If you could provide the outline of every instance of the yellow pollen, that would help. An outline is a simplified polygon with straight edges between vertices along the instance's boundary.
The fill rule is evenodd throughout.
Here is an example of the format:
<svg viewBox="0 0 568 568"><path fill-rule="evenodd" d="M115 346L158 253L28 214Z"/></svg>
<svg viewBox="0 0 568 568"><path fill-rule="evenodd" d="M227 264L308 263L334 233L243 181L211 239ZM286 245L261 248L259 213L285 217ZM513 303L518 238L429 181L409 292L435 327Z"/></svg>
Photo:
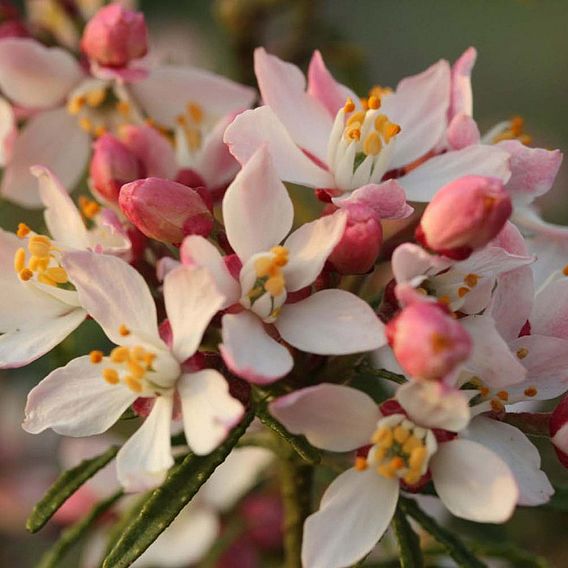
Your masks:
<svg viewBox="0 0 568 568"><path fill-rule="evenodd" d="M288 262L288 256L289 252L287 248L279 245L272 248L270 252L274 255L274 262L277 266L284 267Z"/></svg>
<svg viewBox="0 0 568 568"><path fill-rule="evenodd" d="M86 101L85 97L81 96L78 96L73 98L69 101L67 105L67 109L68 113L72 115L76 115L80 112L84 105L85 105Z"/></svg>
<svg viewBox="0 0 568 568"><path fill-rule="evenodd" d="M394 91L389 87L383 87L379 85L375 85L368 91L369 97L375 96L380 98L385 95L391 94Z"/></svg>
<svg viewBox="0 0 568 568"><path fill-rule="evenodd" d="M364 111L358 111L351 115L346 122L346 126L356 125L359 126L363 123L365 118L365 114Z"/></svg>
<svg viewBox="0 0 568 568"><path fill-rule="evenodd" d="M122 363L128 360L129 356L129 352L128 348L124 347L115 347L111 352L110 356L112 361L116 363Z"/></svg>
<svg viewBox="0 0 568 568"><path fill-rule="evenodd" d="M92 219L99 213L101 208L99 204L95 201L90 199L85 196L81 196L79 199L79 204L81 211L85 218Z"/></svg>
<svg viewBox="0 0 568 568"><path fill-rule="evenodd" d="M126 325L125 324L121 324L119 327L118 331L121 336L125 337L129 335L130 335L130 331Z"/></svg>
<svg viewBox="0 0 568 568"><path fill-rule="evenodd" d="M119 377L118 373L115 369L109 368L105 368L102 373L102 375L105 381L110 384L117 384L119 381Z"/></svg>
<svg viewBox="0 0 568 568"><path fill-rule="evenodd" d="M498 398L503 401L508 401L509 397L509 393L506 391L503 390L496 393Z"/></svg>
<svg viewBox="0 0 568 568"><path fill-rule="evenodd" d="M402 426L397 426L394 430L393 435L394 439L398 444L402 444L409 438L410 434L409 430L405 428Z"/></svg>
<svg viewBox="0 0 568 568"><path fill-rule="evenodd" d="M354 125L353 126L347 127L345 131L345 138L351 140L359 140L361 135L361 131L359 130L361 129Z"/></svg>
<svg viewBox="0 0 568 568"><path fill-rule="evenodd" d="M367 469L368 465L367 460L366 458L361 456L357 456L355 460L355 462L354 466L357 471L362 471Z"/></svg>
<svg viewBox="0 0 568 568"><path fill-rule="evenodd" d="M457 292L458 296L461 298L463 297L471 291L469 288L465 287L460 287Z"/></svg>
<svg viewBox="0 0 568 568"><path fill-rule="evenodd" d="M372 131L366 136L363 146L363 150L366 155L370 155L375 156L379 154L382 148L382 143L378 134L376 131Z"/></svg>
<svg viewBox="0 0 568 568"><path fill-rule="evenodd" d="M128 117L131 111L131 105L126 101L118 101L115 105L115 107L119 114L120 114L125 117Z"/></svg>
<svg viewBox="0 0 568 568"><path fill-rule="evenodd" d="M384 127L388 122L388 118L387 116L383 114L379 114L376 118L374 123L375 129L377 132L382 133Z"/></svg>
<svg viewBox="0 0 568 568"><path fill-rule="evenodd" d="M144 375L146 371L143 367L131 359L127 363L128 369L133 378L138 380L142 378Z"/></svg>
<svg viewBox="0 0 568 568"><path fill-rule="evenodd" d="M411 471L409 471L403 478L404 482L409 485L413 485L417 483L420 479L421 476L419 472Z"/></svg>
<svg viewBox="0 0 568 568"><path fill-rule="evenodd" d="M97 89L87 93L85 97L86 99L86 103L91 107L95 108L100 106L104 101L106 97L106 91L103 89Z"/></svg>
<svg viewBox="0 0 568 568"><path fill-rule="evenodd" d="M61 267L51 267L46 269L40 276L43 275L45 276L57 284L64 284L68 282L68 276L65 270Z"/></svg>
<svg viewBox="0 0 568 568"><path fill-rule="evenodd" d="M131 376L126 376L124 380L127 387L131 390L137 393L138 393L142 392L143 388L141 383L138 380Z"/></svg>
<svg viewBox="0 0 568 568"><path fill-rule="evenodd" d="M562 272L564 276L568 276L568 265L566 265L562 270Z"/></svg>
<svg viewBox="0 0 568 568"><path fill-rule="evenodd" d="M42 257L48 257L51 247L51 241L47 236L43 235L35 235L29 238L28 244L28 248L30 252L33 256Z"/></svg>
<svg viewBox="0 0 568 568"><path fill-rule="evenodd" d="M203 111L200 105L193 103L189 103L186 108L188 114L192 121L196 124L200 124L203 119Z"/></svg>
<svg viewBox="0 0 568 568"><path fill-rule="evenodd" d="M37 277L38 282L51 286L57 286L57 282L46 274L40 272Z"/></svg>
<svg viewBox="0 0 568 568"><path fill-rule="evenodd" d="M100 125L95 127L94 134L97 138L104 136L107 132L107 128L104 126Z"/></svg>
<svg viewBox="0 0 568 568"><path fill-rule="evenodd" d="M90 361L92 364L96 364L100 363L103 359L103 353L98 350L94 350L90 352L89 357L90 357Z"/></svg>
<svg viewBox="0 0 568 568"><path fill-rule="evenodd" d="M33 272L39 271L43 271L47 269L49 262L49 257L42 257L32 256L29 261L28 266Z"/></svg>
<svg viewBox="0 0 568 568"><path fill-rule="evenodd" d="M349 113L354 111L355 109L355 105L353 101L350 97L348 97L344 105L344 112Z"/></svg>
<svg viewBox="0 0 568 568"><path fill-rule="evenodd" d="M27 236L31 231L29 227L24 223L20 223L19 222L18 227L16 234L19 238L23 238Z"/></svg>
<svg viewBox="0 0 568 568"><path fill-rule="evenodd" d="M485 397L489 394L490 390L488 387L483 386L479 388L480 394Z"/></svg>
<svg viewBox="0 0 568 568"><path fill-rule="evenodd" d="M14 268L16 273L20 273L25 267L26 257L25 249L23 248L19 248L16 252L14 258Z"/></svg>
<svg viewBox="0 0 568 568"><path fill-rule="evenodd" d="M523 347L520 347L516 352L516 354L519 359L523 359L527 356L529 352L527 348Z"/></svg>
<svg viewBox="0 0 568 568"><path fill-rule="evenodd" d="M386 427L382 427L375 432L372 438L373 443L388 449L392 446L394 439L393 433L391 429Z"/></svg>
<svg viewBox="0 0 568 568"><path fill-rule="evenodd" d="M380 96L372 95L367 99L367 104L369 109L375 110L379 109L381 105L381 101Z"/></svg>
<svg viewBox="0 0 568 568"><path fill-rule="evenodd" d="M417 470L421 469L427 456L427 449L423 446L419 446L421 447L414 448L411 453L408 463L411 470Z"/></svg>
<svg viewBox="0 0 568 568"><path fill-rule="evenodd" d="M396 477L396 471L391 468L390 468L388 464L383 464L379 466L378 465L377 472L385 478L392 479Z"/></svg>
<svg viewBox="0 0 568 568"><path fill-rule="evenodd" d="M93 124L91 120L85 117L82 117L79 121L79 125L81 129L88 133L90 133L93 129Z"/></svg>
<svg viewBox="0 0 568 568"><path fill-rule="evenodd" d="M500 400L494 399L490 402L491 409L495 412L498 413L503 411L504 407L503 403Z"/></svg>
<svg viewBox="0 0 568 568"><path fill-rule="evenodd" d="M478 283L479 277L477 274L469 273L471 274L466 275L464 279L464 283L471 288L475 287Z"/></svg>
<svg viewBox="0 0 568 568"><path fill-rule="evenodd" d="M451 303L449 296L445 295L438 297L438 300L441 304L448 305Z"/></svg>
<svg viewBox="0 0 568 568"><path fill-rule="evenodd" d="M422 446L422 442L417 438L413 435L411 435L404 443L402 449L406 454L410 454L414 449Z"/></svg>
<svg viewBox="0 0 568 568"><path fill-rule="evenodd" d="M382 134L384 139L386 143L387 143L401 131L401 127L397 124L389 122L383 127Z"/></svg>
<svg viewBox="0 0 568 568"><path fill-rule="evenodd" d="M26 268L23 268L19 273L19 278L23 281L28 281L33 277L33 273L30 269Z"/></svg>
<svg viewBox="0 0 568 568"><path fill-rule="evenodd" d="M533 397L537 395L538 391L537 388L533 387L529 387L524 390L524 392L525 396L529 397Z"/></svg>
<svg viewBox="0 0 568 568"><path fill-rule="evenodd" d="M432 348L435 354L440 353L452 347L453 343L450 338L438 332L434 332L431 339L432 343Z"/></svg>
<svg viewBox="0 0 568 568"><path fill-rule="evenodd" d="M281 273L271 277L265 282L264 287L267 292L274 297L278 296L284 291L285 285L285 281L284 277Z"/></svg>

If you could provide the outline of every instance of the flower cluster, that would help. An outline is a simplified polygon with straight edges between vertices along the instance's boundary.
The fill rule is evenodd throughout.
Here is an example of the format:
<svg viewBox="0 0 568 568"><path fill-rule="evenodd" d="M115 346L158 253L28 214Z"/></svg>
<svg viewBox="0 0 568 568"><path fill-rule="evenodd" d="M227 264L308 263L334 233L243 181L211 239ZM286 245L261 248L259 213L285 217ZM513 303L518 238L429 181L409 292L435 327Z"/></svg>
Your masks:
<svg viewBox="0 0 568 568"><path fill-rule="evenodd" d="M48 47L27 33L12 33L0 39L0 158L4 167L1 196L23 207L43 209L44 227L21 222L15 233L0 229L0 368L23 367L55 348L89 318L107 335L52 372L29 392L23 428L34 435L49 429L67 437L101 435L127 415L141 422L117 453L115 477L125 492L150 491L166 482L180 455L206 460L239 441L230 436L254 414L285 438L343 456L351 462L331 483L303 527L302 564L306 568L350 567L371 552L395 516L400 493L433 492L453 515L476 522L504 523L518 506L544 505L554 492L527 432L539 418L562 463L568 466L568 398L550 416L520 411L517 403L556 399L568 391L568 265L568 229L545 222L532 202L551 188L563 158L561 152L532 147L519 117L499 124L482 136L473 117L471 74L477 53L470 47L453 65L443 60L390 88L374 85L363 98L335 80L317 50L306 73L259 47L254 54L258 91L202 69L154 64L143 14L112 3L95 13L82 31L79 59L69 47ZM217 535L218 521L209 504L224 483L209 479L194 506L212 525L203 547L186 538L190 552L180 562L195 562ZM87 188L76 201L69 195L88 171ZM182 516L170 530L184 531ZM244 448L230 455L235 465ZM187 483L204 483L197 473Z"/></svg>

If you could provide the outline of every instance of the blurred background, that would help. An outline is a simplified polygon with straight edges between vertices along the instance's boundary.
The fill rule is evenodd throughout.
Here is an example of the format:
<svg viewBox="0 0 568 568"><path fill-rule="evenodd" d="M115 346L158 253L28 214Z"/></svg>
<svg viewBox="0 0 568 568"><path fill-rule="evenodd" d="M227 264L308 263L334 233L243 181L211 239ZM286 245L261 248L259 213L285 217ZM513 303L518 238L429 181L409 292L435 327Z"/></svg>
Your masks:
<svg viewBox="0 0 568 568"><path fill-rule="evenodd" d="M420 72L439 58L454 60L471 44L479 50L473 77L474 113L482 132L501 120L520 114L525 120L525 128L539 147L568 149L568 2L561 0L360 0L354 3L340 0L139 0L138 5L148 19L153 55L163 61L201 66L253 85L252 50L259 45L286 59L305 67L314 48L320 49L332 72L362 95L373 85L394 86L404 76ZM52 369L66 361L69 353L85 352L94 344L104 348L103 340L92 322L86 322L81 329L52 353L24 370L2 372L0 383L0 567L32 568L48 545L57 537L60 527L53 523L34 536L25 534L24 519L58 472L58 438L47 433L34 437L20 430L26 392ZM480 526L450 519L451 526L485 543L498 543L507 538L547 559L552 567L568 567L568 545L566 539L567 514L552 511L520 509L506 526ZM554 189L542 201L546 219L565 225L568 221L568 166L563 167ZM40 217L0 201L0 226L13 231L21 219L36 219ZM559 469L547 440L538 443L547 469L556 483L568 485L567 474ZM35 11L59 0L31 0L29 4ZM79 566L77 554L73 553L65 566ZM242 564L239 568L269 566L261 560L256 564ZM526 566L519 557L510 566Z"/></svg>

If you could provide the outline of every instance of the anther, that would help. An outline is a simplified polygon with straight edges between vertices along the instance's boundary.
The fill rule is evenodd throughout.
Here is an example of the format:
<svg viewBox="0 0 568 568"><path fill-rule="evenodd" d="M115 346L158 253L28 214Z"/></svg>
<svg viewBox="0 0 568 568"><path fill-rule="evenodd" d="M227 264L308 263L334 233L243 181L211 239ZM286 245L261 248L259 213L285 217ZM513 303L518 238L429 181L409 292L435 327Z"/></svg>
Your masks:
<svg viewBox="0 0 568 568"><path fill-rule="evenodd" d="M106 97L106 91L103 89L97 89L87 93L85 99L86 97L86 102L89 106L94 107L99 107L104 101Z"/></svg>
<svg viewBox="0 0 568 568"><path fill-rule="evenodd" d="M537 388L531 386L531 387L526 388L524 391L525 396L530 397L532 398L538 394L538 392Z"/></svg>
<svg viewBox="0 0 568 568"><path fill-rule="evenodd" d="M19 222L18 227L16 234L19 238L23 238L27 236L31 231L29 227L24 223L20 223Z"/></svg>
<svg viewBox="0 0 568 568"><path fill-rule="evenodd" d="M109 368L105 368L102 373L102 375L105 381L110 384L117 384L119 381L119 377L118 373L115 369Z"/></svg>
<svg viewBox="0 0 568 568"><path fill-rule="evenodd" d="M124 347L115 347L111 352L110 356L112 361L116 363L121 363L126 361L129 357L129 353L128 348Z"/></svg>
<svg viewBox="0 0 568 568"><path fill-rule="evenodd" d="M372 95L367 99L367 104L369 109L375 110L379 109L381 105L381 101L380 97L373 95Z"/></svg>
<svg viewBox="0 0 568 568"><path fill-rule="evenodd" d="M19 248L16 252L14 258L14 268L16 273L20 273L25 267L26 258L26 254L24 248Z"/></svg>
<svg viewBox="0 0 568 568"><path fill-rule="evenodd" d="M19 273L19 278L23 281L28 281L33 277L33 273L30 269L26 268L23 268Z"/></svg>
<svg viewBox="0 0 568 568"><path fill-rule="evenodd" d="M376 131L372 131L366 136L363 146L363 150L366 155L370 155L374 156L379 154L382 148L382 143L378 134Z"/></svg>
<svg viewBox="0 0 568 568"><path fill-rule="evenodd" d="M564 276L568 276L568 265L566 265L562 270L562 272Z"/></svg>
<svg viewBox="0 0 568 568"><path fill-rule="evenodd" d="M118 331L121 336L125 337L131 334L129 329L125 324L121 324L119 327Z"/></svg>
<svg viewBox="0 0 568 568"><path fill-rule="evenodd" d="M497 397L503 401L508 401L509 397L509 393L506 391L503 390L496 393Z"/></svg>
<svg viewBox="0 0 568 568"><path fill-rule="evenodd" d="M469 288L465 287L459 287L457 293L460 298L462 298L466 295L471 291Z"/></svg>
<svg viewBox="0 0 568 568"><path fill-rule="evenodd" d="M346 122L346 126L350 126L356 124L359 126L364 122L365 117L365 113L362 111L358 111L356 112L350 116Z"/></svg>
<svg viewBox="0 0 568 568"><path fill-rule="evenodd" d="M47 236L43 235L35 235L30 238L28 244L28 248L30 252L33 256L42 257L48 257L51 247L51 241Z"/></svg>
<svg viewBox="0 0 568 568"><path fill-rule="evenodd" d="M471 288L475 287L478 283L479 277L477 274L469 273L471 274L466 275L464 279L465 284Z"/></svg>
<svg viewBox="0 0 568 568"><path fill-rule="evenodd" d="M523 347L520 347L516 352L516 354L519 359L523 359L527 356L529 352L527 348Z"/></svg>
<svg viewBox="0 0 568 568"><path fill-rule="evenodd" d="M143 391L142 386L140 382L138 380L131 376L126 376L124 380L128 388L137 393L139 393Z"/></svg>
<svg viewBox="0 0 568 568"><path fill-rule="evenodd" d="M89 355L90 361L91 363L96 364L100 363L103 359L103 354L101 351L97 350L92 350Z"/></svg>
<svg viewBox="0 0 568 568"><path fill-rule="evenodd" d="M50 267L45 270L43 274L53 281L57 284L64 284L68 282L68 276L65 270L61 267Z"/></svg>
<svg viewBox="0 0 568 568"><path fill-rule="evenodd" d="M345 112L348 113L353 112L355 109L355 105L353 101L350 97L348 97L343 107Z"/></svg>
<svg viewBox="0 0 568 568"><path fill-rule="evenodd" d="M188 103L186 109L188 114L192 120L196 124L200 124L203 118L203 111L200 105L193 103Z"/></svg>
<svg viewBox="0 0 568 568"><path fill-rule="evenodd" d="M354 468L358 471L362 471L367 469L368 465L367 460L365 457L361 456L357 456L355 460Z"/></svg>
<svg viewBox="0 0 568 568"><path fill-rule="evenodd" d="M504 410L504 406L502 402L496 399L492 399L490 403L491 408L495 413L499 413L503 411Z"/></svg>

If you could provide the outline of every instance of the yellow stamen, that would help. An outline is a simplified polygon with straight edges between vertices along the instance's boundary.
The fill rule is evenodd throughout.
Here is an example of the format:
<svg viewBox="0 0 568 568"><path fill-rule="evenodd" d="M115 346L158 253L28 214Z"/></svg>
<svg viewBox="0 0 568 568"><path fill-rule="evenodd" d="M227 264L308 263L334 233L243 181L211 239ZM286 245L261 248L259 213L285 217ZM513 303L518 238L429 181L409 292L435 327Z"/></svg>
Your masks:
<svg viewBox="0 0 568 568"><path fill-rule="evenodd" d="M77 115L81 111L86 101L84 96L78 96L73 98L68 102L67 107L67 111L72 115Z"/></svg>
<svg viewBox="0 0 568 568"><path fill-rule="evenodd" d="M354 466L357 471L362 471L367 469L368 465L367 460L365 457L361 456L357 456L355 460L355 462Z"/></svg>
<svg viewBox="0 0 568 568"><path fill-rule="evenodd" d="M20 273L25 267L26 257L25 249L23 248L19 248L16 252L14 258L14 268L16 273Z"/></svg>
<svg viewBox="0 0 568 568"><path fill-rule="evenodd" d="M19 278L23 281L28 281L33 277L33 273L30 269L26 268L25 268L19 272Z"/></svg>
<svg viewBox="0 0 568 568"><path fill-rule="evenodd" d="M567 265L562 269L562 273L565 275L563 276L568 276L568 265Z"/></svg>
<svg viewBox="0 0 568 568"><path fill-rule="evenodd" d="M51 286L57 286L57 282L44 273L39 273L37 277L37 280L42 283Z"/></svg>
<svg viewBox="0 0 568 568"><path fill-rule="evenodd" d="M387 143L401 131L401 127L397 124L389 122L383 127L382 134L384 139L386 143Z"/></svg>
<svg viewBox="0 0 568 568"><path fill-rule="evenodd" d="M373 443L383 447L388 448L392 446L394 438L392 430L389 428L384 426L378 429L374 434L372 438Z"/></svg>
<svg viewBox="0 0 568 568"><path fill-rule="evenodd" d="M490 402L491 409L495 412L498 413L503 411L504 410L504 406L502 402L498 400L494 399Z"/></svg>
<svg viewBox="0 0 568 568"><path fill-rule="evenodd" d="M479 277L477 274L469 273L469 274L465 276L464 281L465 284L471 288L475 287L478 283Z"/></svg>
<svg viewBox="0 0 568 568"><path fill-rule="evenodd" d="M271 277L265 282L264 287L267 292L274 297L279 296L284 290L285 285L285 281L284 277L281 273Z"/></svg>
<svg viewBox="0 0 568 568"><path fill-rule="evenodd" d="M125 324L121 324L119 327L118 331L121 336L125 337L129 335L130 335L130 331L126 325Z"/></svg>
<svg viewBox="0 0 568 568"><path fill-rule="evenodd" d="M279 245L272 248L271 252L274 256L274 262L277 266L284 267L288 262L288 249L285 247Z"/></svg>
<svg viewBox="0 0 568 568"><path fill-rule="evenodd" d="M131 360L127 362L127 365L128 369L134 379L138 380L142 378L144 375L146 371L142 366L135 362Z"/></svg>
<svg viewBox="0 0 568 568"><path fill-rule="evenodd" d="M105 381L110 384L117 384L119 381L119 377L118 373L115 369L109 368L105 368L102 373L102 375Z"/></svg>
<svg viewBox="0 0 568 568"><path fill-rule="evenodd" d="M90 352L89 357L90 357L90 361L92 364L96 364L100 363L103 359L103 355L102 351L96 350L94 350Z"/></svg>
<svg viewBox="0 0 568 568"><path fill-rule="evenodd" d="M409 430L399 425L394 430L393 435L394 439L397 443L402 444L409 438L410 434Z"/></svg>
<svg viewBox="0 0 568 568"><path fill-rule="evenodd" d="M68 276L65 270L61 267L51 267L46 269L43 273L46 277L50 279L57 284L64 284L68 282Z"/></svg>
<svg viewBox="0 0 568 568"><path fill-rule="evenodd" d="M372 131L366 136L363 146L363 150L366 155L370 155L374 156L379 154L382 148L382 143L378 134L376 131Z"/></svg>
<svg viewBox="0 0 568 568"><path fill-rule="evenodd" d="M128 117L131 111L131 105L126 101L118 101L115 106L116 110L124 117Z"/></svg>
<svg viewBox="0 0 568 568"><path fill-rule="evenodd" d="M20 223L19 222L18 227L16 234L19 238L23 238L27 236L31 231L29 227L24 223Z"/></svg>
<svg viewBox="0 0 568 568"><path fill-rule="evenodd" d="M380 96L372 95L367 99L367 104L369 109L375 110L379 109L381 105L381 101Z"/></svg>
<svg viewBox="0 0 568 568"><path fill-rule="evenodd" d="M143 388L141 383L138 380L131 376L127 376L124 380L127 387L131 390L137 393L138 393L142 392Z"/></svg>
<svg viewBox="0 0 568 568"><path fill-rule="evenodd" d="M51 247L51 241L47 236L43 235L35 235L30 238L28 244L28 248L30 252L33 256L42 257L48 257Z"/></svg>
<svg viewBox="0 0 568 568"><path fill-rule="evenodd" d="M503 390L496 393L498 398L502 400L503 401L508 401L509 397L509 393L506 391Z"/></svg>
<svg viewBox="0 0 568 568"><path fill-rule="evenodd" d="M488 387L483 386L479 388L480 394L484 397L485 397L489 394L490 390Z"/></svg>
<svg viewBox="0 0 568 568"><path fill-rule="evenodd" d="M537 388L533 387L529 387L524 390L524 392L525 396L529 397L533 397L537 395L538 393L538 392Z"/></svg>
<svg viewBox="0 0 568 568"><path fill-rule="evenodd" d="M34 272L38 271L42 271L46 270L49 264L50 257L42 257L32 256L29 261L28 266Z"/></svg>
<svg viewBox="0 0 568 568"><path fill-rule="evenodd" d="M357 124L357 126L360 126L364 121L365 117L365 113L362 111L357 111L349 117L349 118L346 122L346 126L349 126Z"/></svg>
<svg viewBox="0 0 568 568"><path fill-rule="evenodd" d="M425 447L421 446L413 449L410 455L409 462L409 466L411 470L420 470L422 467L427 456L427 451Z"/></svg>
<svg viewBox="0 0 568 568"><path fill-rule="evenodd" d="M469 288L465 287L460 287L457 292L458 296L461 298L463 297L471 291Z"/></svg>
<svg viewBox="0 0 568 568"><path fill-rule="evenodd" d="M345 138L351 140L359 140L361 135L361 133L360 128L354 125L353 126L347 127L345 131Z"/></svg>
<svg viewBox="0 0 568 568"><path fill-rule="evenodd" d="M347 113L353 112L355 109L355 105L353 101L350 97L348 97L344 105L344 112Z"/></svg>
<svg viewBox="0 0 568 568"><path fill-rule="evenodd" d="M127 347L121 347L117 347L112 350L110 356L112 361L116 363L122 363L128 360L129 356L129 352Z"/></svg>
<svg viewBox="0 0 568 568"><path fill-rule="evenodd" d="M95 201L90 199L85 196L81 196L79 199L79 205L84 216L88 219L92 219L99 213L101 208L99 204Z"/></svg>
<svg viewBox="0 0 568 568"><path fill-rule="evenodd" d="M203 111L200 105L193 103L189 103L186 108L187 112L189 116L195 124L200 124L203 119Z"/></svg>
<svg viewBox="0 0 568 568"><path fill-rule="evenodd" d="M411 453L415 448L420 447L422 446L422 442L417 438L413 435L411 435L404 443L402 449L406 454L411 454Z"/></svg>
<svg viewBox="0 0 568 568"><path fill-rule="evenodd" d="M102 89L97 89L87 93L85 97L86 98L86 102L89 106L94 107L99 107L104 101L106 97L106 90Z"/></svg>
<svg viewBox="0 0 568 568"><path fill-rule="evenodd" d="M93 124L91 120L85 117L81 117L79 121L79 125L81 129L88 133L90 133L93 129Z"/></svg>
<svg viewBox="0 0 568 568"><path fill-rule="evenodd" d="M523 359L527 356L529 352L527 348L523 347L520 347L516 352L516 354L519 359Z"/></svg>

